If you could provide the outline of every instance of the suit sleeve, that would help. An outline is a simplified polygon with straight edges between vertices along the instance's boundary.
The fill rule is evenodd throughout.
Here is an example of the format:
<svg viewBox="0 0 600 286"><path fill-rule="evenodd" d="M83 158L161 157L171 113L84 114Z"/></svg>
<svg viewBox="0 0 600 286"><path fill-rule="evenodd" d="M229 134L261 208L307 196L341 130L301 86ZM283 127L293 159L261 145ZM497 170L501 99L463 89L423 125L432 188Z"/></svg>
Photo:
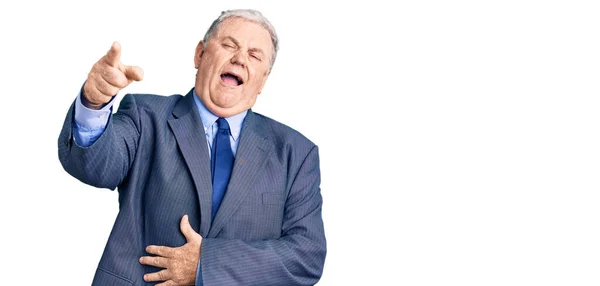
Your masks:
<svg viewBox="0 0 600 286"><path fill-rule="evenodd" d="M140 135L139 128L139 113L134 96L128 94L122 99L118 112L110 116L105 130L95 142L89 146L85 147L79 145L75 142L73 132L74 122L75 102L71 105L64 122L58 141L58 155L63 168L74 177L87 184L92 186L114 190L126 177L135 157Z"/></svg>
<svg viewBox="0 0 600 286"><path fill-rule="evenodd" d="M326 254L326 243L321 215L322 199L320 192L320 176L318 150L315 145L306 157L294 179L286 202L284 218L282 226L282 236L275 240L247 241L233 239L207 238L202 240L200 261L202 268L202 277L205 285L314 285L320 279Z"/></svg>

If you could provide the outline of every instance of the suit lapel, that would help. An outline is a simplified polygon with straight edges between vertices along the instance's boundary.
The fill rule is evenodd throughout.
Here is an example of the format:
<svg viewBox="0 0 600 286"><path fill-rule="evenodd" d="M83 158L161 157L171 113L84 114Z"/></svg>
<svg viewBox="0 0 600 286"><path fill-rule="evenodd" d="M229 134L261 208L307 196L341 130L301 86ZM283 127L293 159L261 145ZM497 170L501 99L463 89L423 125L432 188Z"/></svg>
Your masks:
<svg viewBox="0 0 600 286"><path fill-rule="evenodd" d="M259 124L260 118L249 110L244 121L238 144L237 152L231 177L224 197L211 227L208 237L214 238L224 226L241 204L248 193L249 186L251 186L254 180L261 170L271 149L272 145L267 139L267 130L264 124Z"/></svg>
<svg viewBox="0 0 600 286"><path fill-rule="evenodd" d="M198 196L201 216L199 232L203 237L209 233L211 223L212 189L210 163L207 144L202 121L199 116L195 105L192 90L187 95L178 102L173 111L174 118L167 120L174 134L179 147L193 178Z"/></svg>

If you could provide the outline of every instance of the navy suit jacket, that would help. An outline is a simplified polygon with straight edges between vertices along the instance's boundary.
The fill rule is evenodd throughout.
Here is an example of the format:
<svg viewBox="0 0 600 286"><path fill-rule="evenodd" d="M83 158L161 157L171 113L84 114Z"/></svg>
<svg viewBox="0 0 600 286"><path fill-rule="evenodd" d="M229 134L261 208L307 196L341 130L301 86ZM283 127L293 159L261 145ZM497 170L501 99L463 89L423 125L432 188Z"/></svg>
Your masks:
<svg viewBox="0 0 600 286"><path fill-rule="evenodd" d="M243 123L231 179L219 210L211 223L212 189L209 153L202 123L190 91L186 96L177 95L165 96L138 94L127 94L121 102L118 112L112 115L104 132L93 145L85 148L78 146L73 140L74 104L68 111L58 142L58 153L61 164L67 172L84 183L100 188L119 189L119 212L93 280L93 285L147 285L142 276L160 269L140 264L138 258L147 254L144 249L148 245L182 246L186 241L179 228L181 217L188 213L191 225L202 237L200 261L204 285L313 285L318 281L322 273L326 253L326 243L321 215L320 172L317 146L298 132L278 122L249 110Z"/></svg>

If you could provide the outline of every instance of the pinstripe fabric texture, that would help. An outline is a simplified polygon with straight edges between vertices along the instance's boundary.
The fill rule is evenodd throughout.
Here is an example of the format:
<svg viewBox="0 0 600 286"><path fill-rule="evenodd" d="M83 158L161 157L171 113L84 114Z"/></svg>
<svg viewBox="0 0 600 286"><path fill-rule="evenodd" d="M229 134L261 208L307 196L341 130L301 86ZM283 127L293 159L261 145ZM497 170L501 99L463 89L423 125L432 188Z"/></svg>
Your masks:
<svg viewBox="0 0 600 286"><path fill-rule="evenodd" d="M142 280L143 274L160 270L138 263L139 256L147 255L144 250L147 245L182 246L186 241L179 229L180 218L187 213L193 228L202 235L201 260L204 285L314 285L321 276L326 253L326 243L321 215L320 172L317 146L293 129L259 114L249 111L243 124L231 179L219 209L211 225L212 190L210 164L203 127L190 91L186 96L177 95L165 96L129 94L124 97L117 113L112 115L104 132L92 146L84 148L75 145L72 135L74 105L69 109L58 142L58 152L60 161L67 172L84 183L101 188L118 189L120 210L94 277L92 285L151 285Z"/></svg>

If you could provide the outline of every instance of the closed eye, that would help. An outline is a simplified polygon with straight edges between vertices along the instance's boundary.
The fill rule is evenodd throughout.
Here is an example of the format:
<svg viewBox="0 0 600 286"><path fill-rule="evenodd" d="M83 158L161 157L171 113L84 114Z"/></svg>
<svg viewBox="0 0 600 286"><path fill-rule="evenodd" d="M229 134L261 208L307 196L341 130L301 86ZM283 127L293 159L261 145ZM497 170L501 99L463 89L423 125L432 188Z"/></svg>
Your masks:
<svg viewBox="0 0 600 286"><path fill-rule="evenodd" d="M262 59L258 56L255 54L251 54L251 58L252 57L257 60L260 61L262 61Z"/></svg>

